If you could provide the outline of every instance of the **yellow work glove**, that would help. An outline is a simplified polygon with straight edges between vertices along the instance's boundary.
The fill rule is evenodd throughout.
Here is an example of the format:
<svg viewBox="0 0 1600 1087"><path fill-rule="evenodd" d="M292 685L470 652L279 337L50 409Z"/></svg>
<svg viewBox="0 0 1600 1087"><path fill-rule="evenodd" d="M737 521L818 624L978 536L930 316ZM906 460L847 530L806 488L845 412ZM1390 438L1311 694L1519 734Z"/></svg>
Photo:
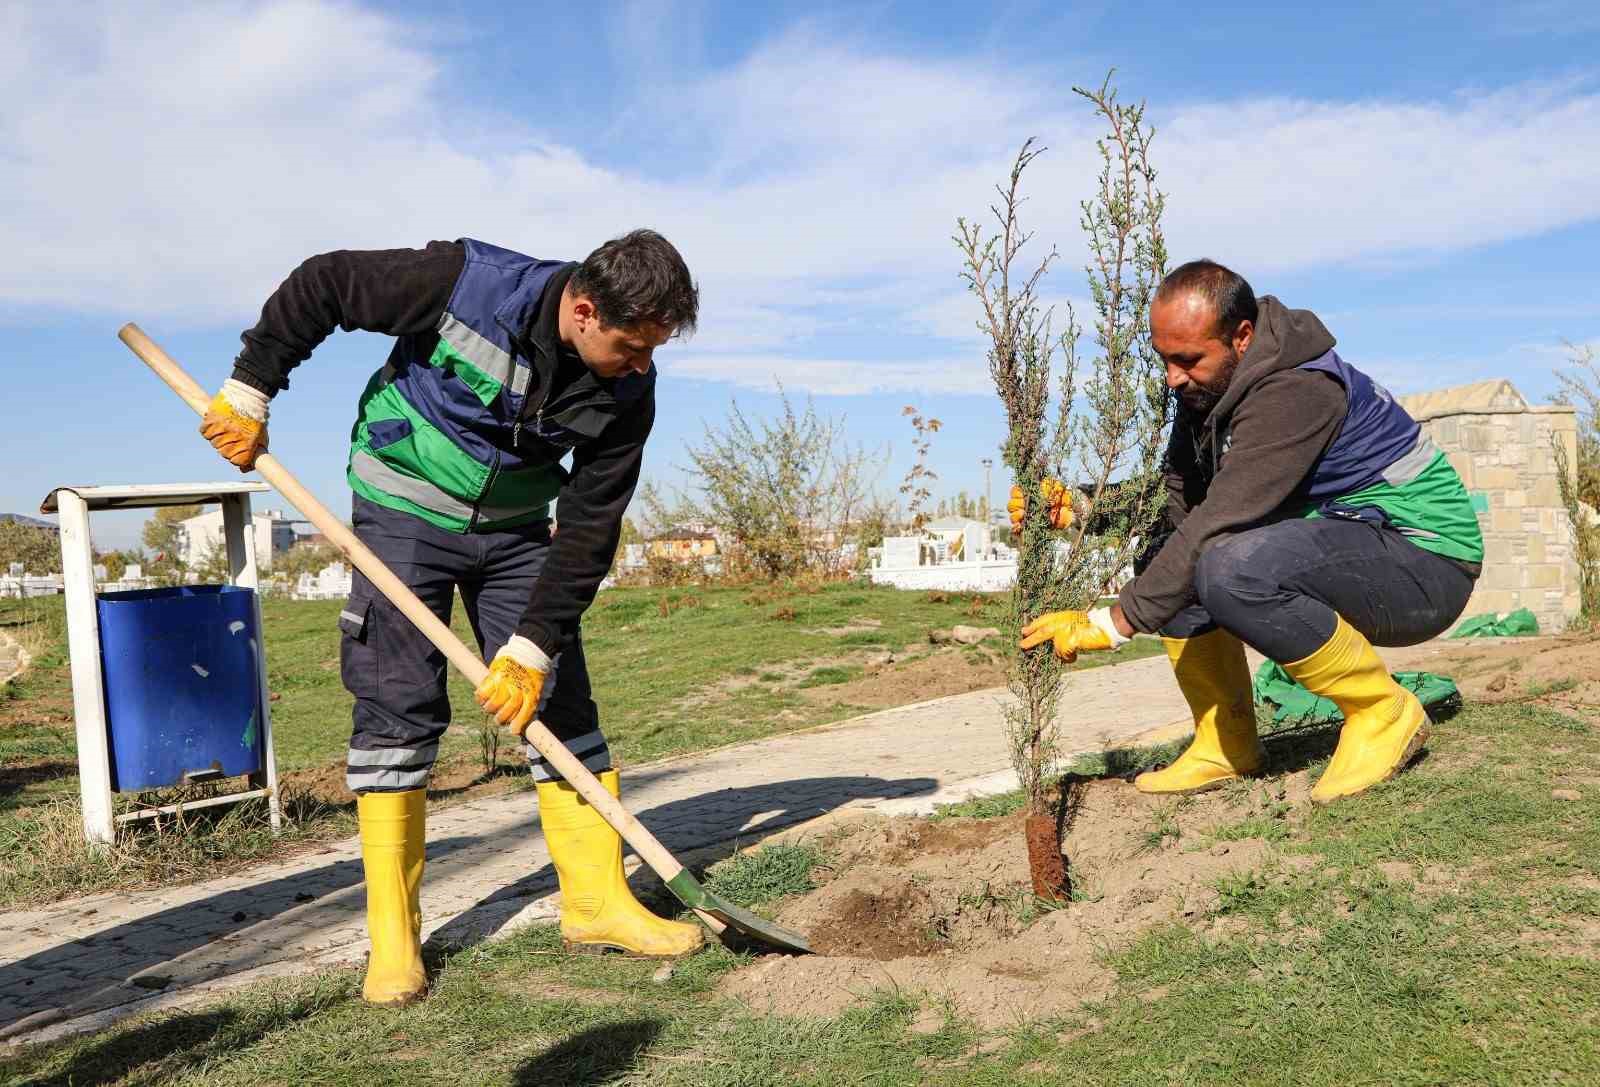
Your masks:
<svg viewBox="0 0 1600 1087"><path fill-rule="evenodd" d="M545 681L552 661L540 648L523 636L513 636L500 650L491 663L488 674L475 690L475 696L481 707L516 736L521 737L538 710Z"/></svg>
<svg viewBox="0 0 1600 1087"><path fill-rule="evenodd" d="M266 394L242 382L229 378L209 405L200 425L200 432L224 458L245 473L252 468L258 454L266 448L266 428L269 398Z"/></svg>
<svg viewBox="0 0 1600 1087"><path fill-rule="evenodd" d="M1074 662L1079 651L1094 651L1114 649L1130 640L1118 631L1110 617L1109 608L1099 608L1092 612L1066 611L1046 613L1028 624L1022 629L1023 638L1019 644L1023 650L1029 650L1048 641L1053 642L1054 652L1061 659L1069 663Z"/></svg>
<svg viewBox="0 0 1600 1087"><path fill-rule="evenodd" d="M1047 478L1040 483L1040 496L1047 504L1051 527L1063 530L1072 524L1073 516L1067 487L1058 480ZM1020 487L1012 486L1007 507L1013 533L1020 533L1025 515L1025 499Z"/></svg>

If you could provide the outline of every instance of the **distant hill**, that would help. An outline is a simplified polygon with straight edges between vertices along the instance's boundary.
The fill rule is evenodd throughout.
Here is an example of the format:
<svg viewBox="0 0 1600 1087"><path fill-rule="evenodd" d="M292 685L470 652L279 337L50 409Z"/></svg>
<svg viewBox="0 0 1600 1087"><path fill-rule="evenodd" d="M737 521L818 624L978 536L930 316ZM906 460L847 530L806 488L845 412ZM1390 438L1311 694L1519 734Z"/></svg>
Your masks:
<svg viewBox="0 0 1600 1087"><path fill-rule="evenodd" d="M0 513L0 523L14 523L28 527L46 529L52 532L59 532L58 525L33 517L11 513Z"/></svg>

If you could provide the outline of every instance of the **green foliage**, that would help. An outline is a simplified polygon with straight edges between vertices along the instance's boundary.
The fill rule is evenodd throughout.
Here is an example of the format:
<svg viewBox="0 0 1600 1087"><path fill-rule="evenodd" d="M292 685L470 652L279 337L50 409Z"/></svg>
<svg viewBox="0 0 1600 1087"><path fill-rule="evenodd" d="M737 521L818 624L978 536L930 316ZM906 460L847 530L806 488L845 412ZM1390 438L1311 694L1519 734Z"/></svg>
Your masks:
<svg viewBox="0 0 1600 1087"><path fill-rule="evenodd" d="M1580 616L1591 629L1600 619L1600 524L1593 520L1594 506L1581 498L1582 477L1575 479L1565 446L1557 435L1551 439L1561 497L1568 516L1574 540L1573 555L1579 572Z"/></svg>
<svg viewBox="0 0 1600 1087"><path fill-rule="evenodd" d="M158 507L142 528L142 541L145 547L154 554L163 552L169 559L174 552L178 531L177 526L182 521L198 515L203 508L199 505Z"/></svg>
<svg viewBox="0 0 1600 1087"><path fill-rule="evenodd" d="M1600 509L1600 359L1594 346L1568 343L1570 372L1557 371L1559 389L1553 400L1576 407L1578 427L1576 464L1570 467L1575 474L1576 498L1595 509Z"/></svg>
<svg viewBox="0 0 1600 1087"><path fill-rule="evenodd" d="M62 567L58 534L48 529L7 520L0 522L0 574L5 573L11 563L22 563L27 574L36 575L59 573Z"/></svg>
<svg viewBox="0 0 1600 1087"><path fill-rule="evenodd" d="M1090 243L1089 286L1096 310L1093 339L1098 351L1083 375L1076 352L1081 330L1069 305L1064 334L1052 331L1053 313L1039 301L1039 284L1057 255L1053 249L1027 272L1018 259L1031 234L1020 225L1021 177L1043 149L1025 141L994 208L995 230L959 219L956 240L964 258L963 278L981 306L980 328L987 337L990 372L1008 418L1003 458L1028 501L1018 546L1018 571L1008 624L1012 632L1047 611L1086 608L1107 591L1161 511L1159 473L1168 404L1158 359L1149 343L1148 306L1167 259L1159 220L1165 204L1147 155L1151 133L1144 124L1143 106L1121 106L1108 78L1098 91L1074 90L1092 104L1109 131L1098 143L1102 164L1097 192L1079 206ZM1054 719L1062 667L1047 646L1030 652L1014 651L1010 686L1018 701L1006 714L1014 764L1035 812L1047 810L1045 773L1058 756ZM1083 475L1084 507L1059 550L1040 491L1045 478L1068 478L1069 471ZM1058 354L1062 365L1059 378L1051 373Z"/></svg>
<svg viewBox="0 0 1600 1087"><path fill-rule="evenodd" d="M762 846L754 851L736 854L708 869L706 883L708 890L740 906L752 907L809 891L814 887L811 875L813 869L825 862L825 855L815 845L774 843Z"/></svg>
<svg viewBox="0 0 1600 1087"><path fill-rule="evenodd" d="M976 797L964 801L937 805L929 820L935 821L954 818L995 818L1014 814L1022 810L1028 801L1022 790L1018 789L995 795Z"/></svg>
<svg viewBox="0 0 1600 1087"><path fill-rule="evenodd" d="M302 574L316 574L331 564L344 561L344 557L338 548L331 544L296 543L285 551L273 556L271 575L292 587Z"/></svg>
<svg viewBox="0 0 1600 1087"><path fill-rule="evenodd" d="M818 415L811 401L800 411L783 393L779 412L773 420L751 421L734 400L722 425L706 424L702 442L687 447L697 498L683 497L670 508L653 489L640 495L658 529L667 518L701 521L714 527L730 544L729 562L771 579L807 572L842 573L841 544L853 538L869 509L872 477L884 458L848 441L843 419Z"/></svg>

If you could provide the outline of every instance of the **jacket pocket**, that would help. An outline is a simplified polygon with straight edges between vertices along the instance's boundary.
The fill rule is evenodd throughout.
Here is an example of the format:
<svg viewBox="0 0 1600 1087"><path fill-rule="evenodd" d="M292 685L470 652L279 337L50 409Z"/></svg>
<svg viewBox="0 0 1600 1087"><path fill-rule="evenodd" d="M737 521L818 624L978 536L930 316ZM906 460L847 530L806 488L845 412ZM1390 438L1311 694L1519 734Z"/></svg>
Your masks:
<svg viewBox="0 0 1600 1087"><path fill-rule="evenodd" d="M369 449L376 451L404 439L412 434L413 428L410 420L401 418L371 421L366 426Z"/></svg>
<svg viewBox="0 0 1600 1087"><path fill-rule="evenodd" d="M359 642L365 642L369 622L371 607L370 600L352 596L346 603L339 614L338 623L339 628L344 635Z"/></svg>

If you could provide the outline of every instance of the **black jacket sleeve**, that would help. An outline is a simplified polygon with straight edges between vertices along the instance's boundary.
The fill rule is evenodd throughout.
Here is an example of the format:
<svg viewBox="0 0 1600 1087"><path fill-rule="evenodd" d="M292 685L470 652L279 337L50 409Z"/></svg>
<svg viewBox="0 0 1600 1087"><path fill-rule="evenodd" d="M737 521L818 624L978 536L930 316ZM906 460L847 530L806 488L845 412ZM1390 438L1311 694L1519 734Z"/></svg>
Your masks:
<svg viewBox="0 0 1600 1087"><path fill-rule="evenodd" d="M1265 523L1280 515L1341 429L1348 401L1341 385L1321 374L1289 369L1263 379L1238 405L1232 424L1232 443L1200 501L1189 507L1184 496L1196 492L1192 480L1182 487L1175 503L1169 480L1169 516L1176 511L1180 522L1147 567L1121 590L1119 602L1125 618L1138 632L1155 633L1195 599L1194 573L1203 548L1220 537Z"/></svg>
<svg viewBox="0 0 1600 1087"><path fill-rule="evenodd" d="M234 378L272 395L288 387L288 373L308 356L334 329L363 330L397 336L435 330L465 263L465 247L457 242L434 241L422 250L412 249L331 252L306 259L269 297L255 326L242 334L243 349L235 362Z"/></svg>
<svg viewBox="0 0 1600 1087"><path fill-rule="evenodd" d="M620 540L622 519L639 479L644 445L654 423L655 403L653 390L638 407L611 423L594 442L575 448L571 476L560 494L557 507L557 533L517 631L552 657L561 652L576 634L582 614L588 608L612 564Z"/></svg>

